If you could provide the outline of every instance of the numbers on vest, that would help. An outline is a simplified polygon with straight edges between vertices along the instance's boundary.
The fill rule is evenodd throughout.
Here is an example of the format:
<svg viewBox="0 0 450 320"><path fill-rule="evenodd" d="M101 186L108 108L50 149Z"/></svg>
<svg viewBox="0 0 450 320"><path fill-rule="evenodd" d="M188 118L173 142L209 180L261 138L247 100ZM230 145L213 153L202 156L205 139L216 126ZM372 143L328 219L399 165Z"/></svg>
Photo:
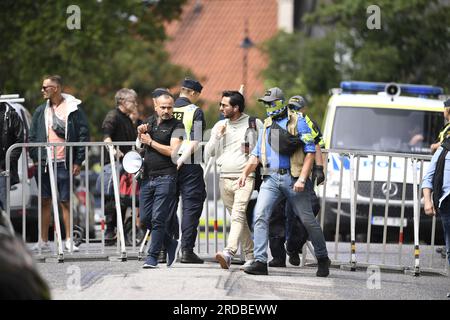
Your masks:
<svg viewBox="0 0 450 320"><path fill-rule="evenodd" d="M184 113L182 112L174 112L173 114L174 118L180 121L183 121L184 115Z"/></svg>

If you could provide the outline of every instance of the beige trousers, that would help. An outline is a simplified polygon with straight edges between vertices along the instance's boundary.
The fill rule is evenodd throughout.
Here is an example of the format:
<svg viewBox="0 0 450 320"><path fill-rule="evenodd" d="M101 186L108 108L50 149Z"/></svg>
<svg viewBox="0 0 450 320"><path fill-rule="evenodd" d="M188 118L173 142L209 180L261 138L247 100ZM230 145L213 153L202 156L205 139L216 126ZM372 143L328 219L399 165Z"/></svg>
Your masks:
<svg viewBox="0 0 450 320"><path fill-rule="evenodd" d="M221 177L219 184L221 194L223 202L228 212L231 213L231 223L230 232L228 236L228 244L224 251L228 251L233 257L236 253L240 242L246 261L253 259L253 249L254 247L251 232L248 225L246 213L247 206L251 196L254 186L254 177L248 177L243 188L239 188L238 183L237 185L238 178L227 178Z"/></svg>

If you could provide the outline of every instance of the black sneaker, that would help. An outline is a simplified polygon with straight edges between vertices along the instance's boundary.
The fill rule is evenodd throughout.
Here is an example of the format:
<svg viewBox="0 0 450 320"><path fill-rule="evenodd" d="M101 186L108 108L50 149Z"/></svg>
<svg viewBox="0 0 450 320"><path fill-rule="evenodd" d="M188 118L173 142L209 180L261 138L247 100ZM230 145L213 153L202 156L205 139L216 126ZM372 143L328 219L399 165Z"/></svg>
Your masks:
<svg viewBox="0 0 450 320"><path fill-rule="evenodd" d="M193 251L194 250L183 250L182 252L182 256L180 261L181 263L198 264L203 264L204 262L204 260L203 260L196 255Z"/></svg>
<svg viewBox="0 0 450 320"><path fill-rule="evenodd" d="M329 267L331 264L331 260L327 257L323 257L325 258L318 258L318 269L316 273L316 276L321 277L327 277L329 274Z"/></svg>
<svg viewBox="0 0 450 320"><path fill-rule="evenodd" d="M107 226L104 236L105 240L107 241L116 240L116 234L114 228L115 230L115 228L111 226Z"/></svg>
<svg viewBox="0 0 450 320"><path fill-rule="evenodd" d="M158 263L166 263L167 261L167 251L165 250L161 250L158 256Z"/></svg>
<svg viewBox="0 0 450 320"><path fill-rule="evenodd" d="M280 258L273 258L269 263L269 267L286 267L286 263L284 258L284 260Z"/></svg>
<svg viewBox="0 0 450 320"><path fill-rule="evenodd" d="M250 264L250 265L244 268L244 272L248 274L259 275L268 275L268 272L267 263L263 263L259 261L255 260Z"/></svg>
<svg viewBox="0 0 450 320"><path fill-rule="evenodd" d="M287 252L289 259L288 260L291 265L295 266L299 266L300 264L300 260L299 253L297 252Z"/></svg>

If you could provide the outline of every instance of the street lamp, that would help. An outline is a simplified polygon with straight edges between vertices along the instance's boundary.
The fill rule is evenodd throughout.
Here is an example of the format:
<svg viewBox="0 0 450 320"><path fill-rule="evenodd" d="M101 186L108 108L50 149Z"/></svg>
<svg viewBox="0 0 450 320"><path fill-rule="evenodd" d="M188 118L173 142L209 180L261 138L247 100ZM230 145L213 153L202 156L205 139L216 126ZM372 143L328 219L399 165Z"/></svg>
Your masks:
<svg viewBox="0 0 450 320"><path fill-rule="evenodd" d="M248 59L248 50L254 46L253 42L250 38L248 34L248 19L246 19L245 22L244 34L244 38L239 46L244 49L243 54L243 73L242 82L244 86L245 90L247 90L247 79Z"/></svg>

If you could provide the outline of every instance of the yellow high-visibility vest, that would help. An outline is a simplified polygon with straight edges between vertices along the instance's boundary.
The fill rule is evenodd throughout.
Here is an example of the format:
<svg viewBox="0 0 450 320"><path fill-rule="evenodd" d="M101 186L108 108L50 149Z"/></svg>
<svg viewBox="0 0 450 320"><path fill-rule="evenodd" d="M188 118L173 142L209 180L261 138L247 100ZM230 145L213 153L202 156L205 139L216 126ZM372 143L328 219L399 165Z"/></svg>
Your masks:
<svg viewBox="0 0 450 320"><path fill-rule="evenodd" d="M449 135L450 127L450 122L448 123L444 126L444 129L440 131L438 138L438 139L441 144L445 138Z"/></svg>
<svg viewBox="0 0 450 320"><path fill-rule="evenodd" d="M181 107L174 108L173 114L175 119L176 119L183 122L185 129L186 135L186 139L184 139L178 153L181 154L186 146L189 144L190 140L190 135L193 125L193 121L195 112L198 108L199 107L193 104L189 104L189 105Z"/></svg>

